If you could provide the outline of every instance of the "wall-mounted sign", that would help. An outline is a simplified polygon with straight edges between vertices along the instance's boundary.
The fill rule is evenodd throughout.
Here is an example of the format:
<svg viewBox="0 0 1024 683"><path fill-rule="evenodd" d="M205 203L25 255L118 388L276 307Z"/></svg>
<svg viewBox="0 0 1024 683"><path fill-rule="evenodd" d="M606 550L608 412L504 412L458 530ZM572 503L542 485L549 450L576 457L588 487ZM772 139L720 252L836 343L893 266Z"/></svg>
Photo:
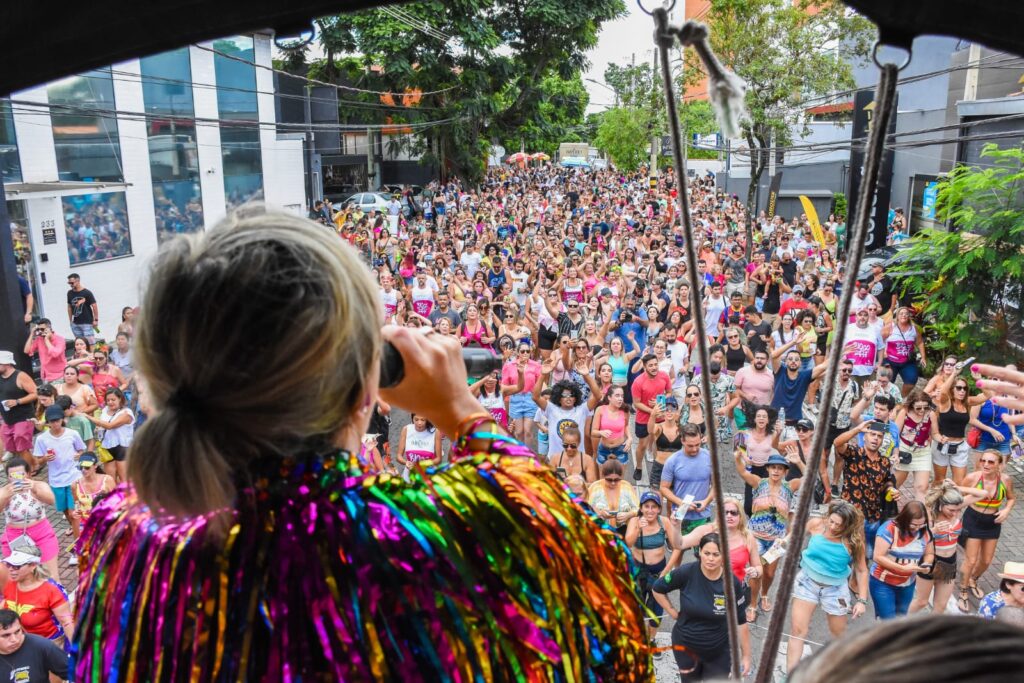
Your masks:
<svg viewBox="0 0 1024 683"><path fill-rule="evenodd" d="M42 228L43 245L53 245L57 244L56 228Z"/></svg>

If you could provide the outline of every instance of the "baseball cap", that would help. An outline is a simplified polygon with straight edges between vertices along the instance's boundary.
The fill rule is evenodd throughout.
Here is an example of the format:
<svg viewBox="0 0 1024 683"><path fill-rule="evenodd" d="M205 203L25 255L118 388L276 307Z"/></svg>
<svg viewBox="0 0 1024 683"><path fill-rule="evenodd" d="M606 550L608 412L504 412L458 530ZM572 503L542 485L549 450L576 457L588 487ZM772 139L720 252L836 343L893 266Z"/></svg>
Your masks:
<svg viewBox="0 0 1024 683"><path fill-rule="evenodd" d="M7 365L15 365L15 361L13 353L9 351L4 350L0 352L0 364Z"/></svg>
<svg viewBox="0 0 1024 683"><path fill-rule="evenodd" d="M611 296L613 293L611 289L609 288L602 288L600 291L600 295L603 296Z"/></svg>
<svg viewBox="0 0 1024 683"><path fill-rule="evenodd" d="M665 400L666 407L670 406L673 407L678 408L679 406L677 399L673 396L668 396Z"/></svg>
<svg viewBox="0 0 1024 683"><path fill-rule="evenodd" d="M652 491L646 491L641 497L639 503L641 506L647 502L656 502L659 506L663 503L660 495Z"/></svg>
<svg viewBox="0 0 1024 683"><path fill-rule="evenodd" d="M814 423L808 419L804 418L799 420L798 420L795 426L799 429L800 428L811 430L814 431Z"/></svg>
<svg viewBox="0 0 1024 683"><path fill-rule="evenodd" d="M63 409L60 406L52 405L47 407L44 414L45 421L50 422L50 421L61 420L65 417Z"/></svg>
<svg viewBox="0 0 1024 683"><path fill-rule="evenodd" d="M799 292L802 293L804 292L804 287L801 285L797 284L792 288L792 292L795 293Z"/></svg>
<svg viewBox="0 0 1024 683"><path fill-rule="evenodd" d="M94 467L98 464L98 458L94 452L86 451L79 456L78 463L78 467L81 469L86 469Z"/></svg>

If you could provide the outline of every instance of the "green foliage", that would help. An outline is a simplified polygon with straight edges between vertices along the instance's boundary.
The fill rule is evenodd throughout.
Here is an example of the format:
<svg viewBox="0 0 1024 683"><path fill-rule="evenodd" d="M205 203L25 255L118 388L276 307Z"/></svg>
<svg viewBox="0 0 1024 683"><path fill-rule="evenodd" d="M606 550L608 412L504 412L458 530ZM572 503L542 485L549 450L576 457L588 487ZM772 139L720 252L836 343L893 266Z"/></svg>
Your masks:
<svg viewBox="0 0 1024 683"><path fill-rule="evenodd" d="M397 10L413 20L398 19L388 7L317 19L319 39L327 58L316 69L323 79L371 90L402 92L414 88L426 93L414 108L392 109L350 107L351 120L362 122L414 122L447 121L423 130L430 141L431 155L448 171L472 181L481 178L490 141L510 142L525 136L528 149L543 146L547 152L558 135L578 135L587 101L578 75L587 67L585 53L596 45L601 24L625 13L624 0L427 0L397 6ZM358 74L346 73L337 57L352 54L360 67ZM343 94L344 99L380 105L379 98L371 94Z"/></svg>
<svg viewBox="0 0 1024 683"><path fill-rule="evenodd" d="M841 0L712 0L702 20L709 25L711 45L721 61L747 82L746 103L750 118L743 126L742 133L749 148L751 172L747 203L751 215L755 214L753 199L762 174L769 164L770 146L791 144L791 131L801 120L806 99L819 95L854 87L851 64L867 56L875 34L873 26L864 18L848 12ZM684 83L699 84L704 79L704 71L694 51L687 49ZM751 243L748 224L748 251ZM838 51L828 46L841 45Z"/></svg>
<svg viewBox="0 0 1024 683"><path fill-rule="evenodd" d="M1024 294L1024 146L1004 149L989 143L980 155L990 166L983 168L960 166L938 185L937 216L941 221L952 221L958 230L925 229L910 238L906 263L892 272L904 279L907 292L914 298L925 317L930 331L937 339L934 346L940 350L1005 363L1012 352L1008 344L1009 334L1020 326L1019 304Z"/></svg>
<svg viewBox="0 0 1024 683"><path fill-rule="evenodd" d="M598 129L595 145L610 156L618 169L627 172L633 171L640 167L648 158L650 135L648 127L649 120L646 112L642 109L621 107L605 111Z"/></svg>
<svg viewBox="0 0 1024 683"><path fill-rule="evenodd" d="M841 215L844 219L848 214L848 204L846 196L844 193L836 192L833 196L833 212L837 217Z"/></svg>

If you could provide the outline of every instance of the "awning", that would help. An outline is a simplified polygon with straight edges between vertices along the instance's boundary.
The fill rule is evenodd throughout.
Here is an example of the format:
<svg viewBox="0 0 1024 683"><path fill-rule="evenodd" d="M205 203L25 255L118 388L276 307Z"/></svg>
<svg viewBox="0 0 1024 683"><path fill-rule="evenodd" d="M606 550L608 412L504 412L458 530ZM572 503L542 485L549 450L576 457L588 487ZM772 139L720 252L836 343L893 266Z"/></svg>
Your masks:
<svg viewBox="0 0 1024 683"><path fill-rule="evenodd" d="M4 193L9 200L45 198L55 198L59 197L107 192L124 191L132 184L121 182L104 182L60 181L28 182L4 183Z"/></svg>

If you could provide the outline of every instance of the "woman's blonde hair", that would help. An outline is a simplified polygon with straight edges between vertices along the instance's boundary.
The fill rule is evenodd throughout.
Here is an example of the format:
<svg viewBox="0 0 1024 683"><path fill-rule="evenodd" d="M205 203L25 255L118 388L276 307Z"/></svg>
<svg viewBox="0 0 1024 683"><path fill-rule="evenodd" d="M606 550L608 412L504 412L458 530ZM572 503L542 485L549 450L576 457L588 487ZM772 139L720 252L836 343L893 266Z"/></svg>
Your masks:
<svg viewBox="0 0 1024 683"><path fill-rule="evenodd" d="M925 500L926 507L930 512L933 520L937 518L941 511L942 506L947 505L962 505L965 499L963 495L955 484L951 482L943 482L928 491Z"/></svg>
<svg viewBox="0 0 1024 683"><path fill-rule="evenodd" d="M229 214L209 232L175 239L164 245L153 263L136 328L135 363L145 381L149 401L155 410L136 435L129 458L129 476L145 503L173 514L203 513L232 504L235 482L246 479L247 462L259 456L326 450L367 396L368 384L381 348L379 299L371 275L352 249L329 230L296 215L265 210L262 205L248 205Z"/></svg>
<svg viewBox="0 0 1024 683"><path fill-rule="evenodd" d="M870 551L865 549L864 517L857 507L845 500L836 500L828 505L825 517L826 521L833 514L837 515L844 521L837 536L849 543L852 550L851 554L856 562L861 557L865 557L865 553Z"/></svg>

